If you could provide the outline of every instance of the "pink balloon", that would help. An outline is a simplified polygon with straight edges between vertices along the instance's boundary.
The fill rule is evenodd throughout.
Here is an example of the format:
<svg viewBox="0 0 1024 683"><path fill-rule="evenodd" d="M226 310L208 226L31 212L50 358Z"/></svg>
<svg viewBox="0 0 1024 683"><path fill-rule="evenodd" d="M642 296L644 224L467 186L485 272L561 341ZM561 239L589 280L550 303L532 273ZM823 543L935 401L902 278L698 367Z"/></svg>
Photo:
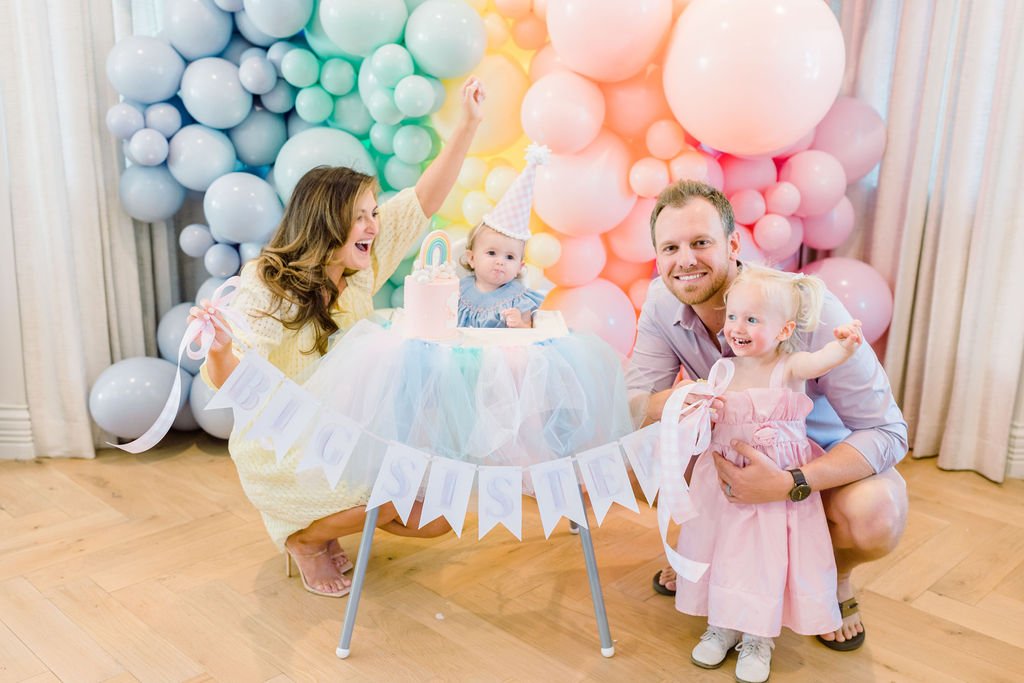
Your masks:
<svg viewBox="0 0 1024 683"><path fill-rule="evenodd" d="M802 217L818 215L831 210L844 195L847 183L844 169L835 158L825 152L814 150L809 150L795 155L785 162L779 172L779 179L790 182L798 188L801 197L799 207L794 211L794 215Z"/></svg>
<svg viewBox="0 0 1024 683"><path fill-rule="evenodd" d="M536 52L531 60L529 68L529 77L532 82L536 82L546 75L560 69L565 70L569 69L559 57L552 46L548 44Z"/></svg>
<svg viewBox="0 0 1024 683"><path fill-rule="evenodd" d="M528 14L527 16L515 22L511 31L513 40L516 45L523 50L532 51L536 50L544 46L547 41L547 28L545 22L532 14Z"/></svg>
<svg viewBox="0 0 1024 683"><path fill-rule="evenodd" d="M636 202L636 196L628 186L628 173L631 161L629 151L624 143L610 131L603 130L592 144L574 155L553 154L548 164L538 169L534 197L534 208L544 223L560 233L573 236L594 235L609 231L626 217Z"/></svg>
<svg viewBox="0 0 1024 683"><path fill-rule="evenodd" d="M651 157L645 157L634 163L629 172L629 183L634 192L641 197L656 197L669 183L669 172L667 164L662 160Z"/></svg>
<svg viewBox="0 0 1024 683"><path fill-rule="evenodd" d="M787 216L791 215L798 207L800 202L800 193L797 187L791 183L783 181L771 186L764 191L764 195L766 206L766 211L772 213Z"/></svg>
<svg viewBox="0 0 1024 683"><path fill-rule="evenodd" d="M544 270L545 276L558 286L574 287L586 284L598 277L605 265L607 257L604 245L600 237L596 235L577 237L557 236L561 249L561 256L554 265Z"/></svg>
<svg viewBox="0 0 1024 683"><path fill-rule="evenodd" d="M775 151L768 155L777 160L784 160L795 154L806 150L811 147L816 130L812 128L802 137L794 143L783 148Z"/></svg>
<svg viewBox="0 0 1024 683"><path fill-rule="evenodd" d="M688 132L716 149L734 154L749 155L767 154L796 142L823 118L840 90L845 58L843 36L834 14L822 0L774 0L770 2L751 2L747 0L694 0L678 18L666 55L664 79L666 95L676 118Z"/></svg>
<svg viewBox="0 0 1024 683"><path fill-rule="evenodd" d="M854 259L839 257L831 257L811 263L804 268L805 273L817 275L824 281L830 291L837 296L854 318L861 320L866 341L872 343L881 337L889 326L893 310L893 298L890 288L881 274L868 264Z"/></svg>
<svg viewBox="0 0 1024 683"><path fill-rule="evenodd" d="M791 239L793 230L788 218L774 214L767 214L758 220L753 229L753 237L758 246L765 252L773 254L784 248Z"/></svg>
<svg viewBox="0 0 1024 683"><path fill-rule="evenodd" d="M576 332L589 332L597 335L623 355L628 354L632 347L636 331L636 315L632 302L622 290L611 282L599 278L582 287L568 288L556 287L547 296L541 308L545 310L556 310L561 311L570 329Z"/></svg>
<svg viewBox="0 0 1024 683"><path fill-rule="evenodd" d="M803 222L800 218L794 216L784 217L790 223L790 235L788 241L776 250L765 250L766 262L770 264L780 264L798 253L803 240L804 231Z"/></svg>
<svg viewBox="0 0 1024 683"><path fill-rule="evenodd" d="M732 205L735 219L737 222L748 225L756 222L765 214L766 208L765 198L756 190L749 189L738 191L729 198L730 204Z"/></svg>
<svg viewBox="0 0 1024 683"><path fill-rule="evenodd" d="M740 243L739 260L744 263L765 264L767 259L762 250L757 246L750 228L744 225L737 224L736 229L740 236Z"/></svg>
<svg viewBox="0 0 1024 683"><path fill-rule="evenodd" d="M652 61L672 20L672 0L633 0L627 4L619 0L562 0L547 6L547 23L552 45L561 57L573 70L599 81L616 82L631 77Z"/></svg>
<svg viewBox="0 0 1024 683"><path fill-rule="evenodd" d="M645 142L648 150L652 156L664 160L668 160L679 155L686 148L686 136L684 130L676 121L669 119L664 119L655 122L647 129Z"/></svg>
<svg viewBox="0 0 1024 683"><path fill-rule="evenodd" d="M716 159L703 151L694 150L683 153L669 162L669 168L671 183L683 179L694 180L706 183L721 191L724 186L724 175L721 167Z"/></svg>
<svg viewBox="0 0 1024 683"><path fill-rule="evenodd" d="M647 293L652 282L652 278L646 278L635 281L628 287L627 294L635 309L639 311L642 307L646 299Z"/></svg>
<svg viewBox="0 0 1024 683"><path fill-rule="evenodd" d="M521 105L521 119L524 132L535 142L547 145L556 154L574 153L581 150L593 141L600 131L605 115L605 103L601 90L589 80L570 71L558 70L536 81L527 91Z"/></svg>
<svg viewBox="0 0 1024 683"><path fill-rule="evenodd" d="M725 183L724 192L728 197L741 190L750 189L761 191L766 189L775 183L777 179L777 171L774 163L771 158L743 158L730 155L722 155L718 160L723 172Z"/></svg>
<svg viewBox="0 0 1024 683"><path fill-rule="evenodd" d="M661 119L670 118L671 114L662 87L661 68L656 65L651 65L635 76L617 83L602 85L606 103L606 127L625 138L630 139L642 136L652 123Z"/></svg>
<svg viewBox="0 0 1024 683"><path fill-rule="evenodd" d="M649 280L654 272L654 262L636 263L610 257L601 272L600 277L611 282L627 292L630 285L639 280Z"/></svg>
<svg viewBox="0 0 1024 683"><path fill-rule="evenodd" d="M655 257L655 252L651 237L650 222L650 216L655 203L654 199L641 197L627 216L621 223L605 234L610 254L620 259L636 263L644 263L652 261Z"/></svg>
<svg viewBox="0 0 1024 683"><path fill-rule="evenodd" d="M812 147L830 154L836 158L843 167L848 183L852 183L865 175L881 160L886 140L885 124L877 112L867 103L852 97L840 96L816 128Z"/></svg>
<svg viewBox="0 0 1024 683"><path fill-rule="evenodd" d="M849 199L844 195L833 209L823 214L808 217L804 219L804 244L814 249L827 250L835 249L848 239L854 227L854 210Z"/></svg>

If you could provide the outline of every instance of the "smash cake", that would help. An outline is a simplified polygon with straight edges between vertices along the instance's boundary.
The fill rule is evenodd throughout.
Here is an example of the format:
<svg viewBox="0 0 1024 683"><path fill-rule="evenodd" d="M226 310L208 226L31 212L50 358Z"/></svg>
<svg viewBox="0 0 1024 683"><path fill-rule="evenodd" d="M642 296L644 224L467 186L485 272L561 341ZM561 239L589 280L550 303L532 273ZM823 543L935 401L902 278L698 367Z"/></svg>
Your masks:
<svg viewBox="0 0 1024 683"><path fill-rule="evenodd" d="M411 273L404 279L404 304L403 327L405 336L431 340L447 340L457 337L459 293L459 280L451 259L451 242L447 233L442 230L434 230L425 237Z"/></svg>

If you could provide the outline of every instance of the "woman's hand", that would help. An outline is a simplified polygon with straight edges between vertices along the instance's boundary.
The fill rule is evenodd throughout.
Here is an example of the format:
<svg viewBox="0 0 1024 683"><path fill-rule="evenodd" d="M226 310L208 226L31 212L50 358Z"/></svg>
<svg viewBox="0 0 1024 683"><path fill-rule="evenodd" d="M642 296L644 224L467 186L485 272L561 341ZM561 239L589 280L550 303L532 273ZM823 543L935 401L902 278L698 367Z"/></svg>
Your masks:
<svg viewBox="0 0 1024 683"><path fill-rule="evenodd" d="M486 97L483 85L477 77L471 76L464 83L461 90L463 115L467 121L478 122L483 118L483 103Z"/></svg>
<svg viewBox="0 0 1024 683"><path fill-rule="evenodd" d="M228 323L217 309L211 306L209 301L205 299L201 301L199 306L193 306L190 310L187 324L191 324L195 320L199 319L211 322L214 326L215 332L214 340L210 348L211 352L221 352L232 347L232 343L231 338L227 331L228 327Z"/></svg>

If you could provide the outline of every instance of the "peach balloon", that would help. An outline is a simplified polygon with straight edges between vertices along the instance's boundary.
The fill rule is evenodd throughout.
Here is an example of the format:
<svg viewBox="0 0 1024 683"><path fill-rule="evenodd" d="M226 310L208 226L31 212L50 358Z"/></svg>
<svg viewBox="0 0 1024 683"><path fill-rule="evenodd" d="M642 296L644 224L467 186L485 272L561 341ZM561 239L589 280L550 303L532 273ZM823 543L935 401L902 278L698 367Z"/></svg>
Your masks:
<svg viewBox="0 0 1024 683"><path fill-rule="evenodd" d="M765 190L764 195L766 206L766 211L772 213L787 216L792 214L799 205L800 199L800 193L796 186L791 183L784 181L775 184Z"/></svg>
<svg viewBox="0 0 1024 683"><path fill-rule="evenodd" d="M703 151L692 150L683 153L669 162L670 180L676 182L683 179L694 180L706 183L719 190L724 188L724 175L721 167L716 159Z"/></svg>
<svg viewBox="0 0 1024 683"><path fill-rule="evenodd" d="M639 198L633 208L622 222L606 234L606 240L610 254L622 260L639 263L651 262L655 257L655 251L652 241L650 225L650 216L656 200L650 198Z"/></svg>
<svg viewBox="0 0 1024 683"><path fill-rule="evenodd" d="M764 198L758 190L746 189L735 193L728 199L733 208L735 220L740 223L748 225L756 223L765 214L766 208L766 203Z"/></svg>
<svg viewBox="0 0 1024 683"><path fill-rule="evenodd" d="M548 294L540 308L547 310L561 311L570 329L576 332L595 333L622 355L628 354L632 348L636 332L636 314L632 302L622 290L611 282L599 278L586 285L573 288L557 287Z"/></svg>
<svg viewBox="0 0 1024 683"><path fill-rule="evenodd" d="M566 287L577 287L591 282L600 274L606 263L607 257L604 245L600 237L595 234L577 237L564 236L559 238L561 256L558 261L544 270L545 276L557 286Z"/></svg>
<svg viewBox="0 0 1024 683"><path fill-rule="evenodd" d="M686 146L686 137L685 132L679 124L673 120L665 119L654 122L647 130L645 140L647 148L651 155L659 159L666 160L672 159L682 153Z"/></svg>
<svg viewBox="0 0 1024 683"><path fill-rule="evenodd" d="M532 82L536 82L548 74L560 69L565 70L570 70L559 57L551 45L546 45L536 52L531 59L529 69L529 77Z"/></svg>
<svg viewBox="0 0 1024 683"><path fill-rule="evenodd" d="M547 6L547 24L552 44L561 57L573 70L599 81L617 82L634 75L652 61L671 23L672 15L672 0L632 0L628 3L621 0L561 0Z"/></svg>
<svg viewBox="0 0 1024 683"><path fill-rule="evenodd" d="M738 258L741 262L745 263L764 264L767 260L765 255L761 249L757 246L750 228L744 225L737 224L736 229L740 236L740 250Z"/></svg>
<svg viewBox="0 0 1024 683"><path fill-rule="evenodd" d="M641 197L656 197L669 183L669 169L664 161L651 157L646 157L635 162L632 166L629 173L629 183L634 192Z"/></svg>
<svg viewBox="0 0 1024 683"><path fill-rule="evenodd" d="M676 22L664 63L665 92L676 119L696 138L720 151L743 155L764 155L796 142L822 119L838 94L843 75L845 55L842 31L828 4L817 0L778 0L754 2L747 0L693 0Z"/></svg>
<svg viewBox="0 0 1024 683"><path fill-rule="evenodd" d="M539 18L545 22L547 19L547 12L548 0L533 0L532 4L533 8L533 13Z"/></svg>
<svg viewBox="0 0 1024 683"><path fill-rule="evenodd" d="M784 217L790 224L790 232L788 241L781 247L772 251L764 250L767 262L771 264L777 264L782 262L791 257L798 252L802 243L804 232L802 219L794 216Z"/></svg>
<svg viewBox="0 0 1024 683"><path fill-rule="evenodd" d="M542 220L553 229L563 234L573 236L594 235L606 232L620 223L634 206L637 198L628 185L630 154L625 144L611 132L603 129L594 142L574 155L553 154L548 164L538 169L534 196L534 208Z"/></svg>
<svg viewBox="0 0 1024 683"><path fill-rule="evenodd" d="M647 130L655 121L672 117L662 86L661 68L656 65L648 65L644 70L629 79L613 84L604 84L602 88L606 102L606 127L627 139L637 138L645 134Z"/></svg>
<svg viewBox="0 0 1024 683"><path fill-rule="evenodd" d="M600 131L605 115L605 103L600 89L589 80L570 71L558 70L545 76L531 85L527 91L521 105L521 118L523 129L528 137L538 143L547 145L555 154L565 154L578 152L594 141Z"/></svg>
<svg viewBox="0 0 1024 683"><path fill-rule="evenodd" d="M638 280L649 280L653 274L654 262L640 263L634 263L615 258L610 256L600 274L601 278L610 281L626 291L632 283Z"/></svg>
<svg viewBox="0 0 1024 683"><path fill-rule="evenodd" d="M756 243L762 251L773 254L787 245L791 238L792 232L791 225L786 217L773 214L767 214L760 218L753 227L753 236Z"/></svg>
<svg viewBox="0 0 1024 683"><path fill-rule="evenodd" d="M847 197L843 196L833 209L823 214L808 217L804 219L804 244L814 249L827 250L835 249L847 240L853 230L855 219L853 206Z"/></svg>
<svg viewBox="0 0 1024 683"><path fill-rule="evenodd" d="M893 299L890 287L881 274L868 264L851 258L833 257L813 262L804 268L804 273L818 275L825 283L830 291L839 298L849 313L855 318L861 320L866 341L873 343L882 336L888 327L891 320L893 309Z"/></svg>
<svg viewBox="0 0 1024 683"><path fill-rule="evenodd" d="M512 36L515 43L520 49L531 51L537 50L546 44L548 35L546 24L534 15L530 14L514 23L512 30Z"/></svg>
<svg viewBox="0 0 1024 683"><path fill-rule="evenodd" d="M553 266L559 259L561 255L561 244L557 238L549 233L534 233L526 245L525 254L526 261L543 269Z"/></svg>
<svg viewBox="0 0 1024 683"><path fill-rule="evenodd" d="M519 114L520 106L530 83L523 67L506 54L487 54L472 71L486 86L487 96L483 106L484 114L469 151L475 154L490 154L502 152L518 140L523 134ZM461 115L461 104L460 91L462 79L452 79L446 82L447 96L444 105L430 120L443 140L449 139L454 131Z"/></svg>
<svg viewBox="0 0 1024 683"><path fill-rule="evenodd" d="M828 153L817 150L808 150L794 155L783 164L779 171L779 179L791 183L797 187L800 193L800 204L793 214L801 217L817 215L831 210L844 195L846 187L846 177L843 168L838 161Z"/></svg>
<svg viewBox="0 0 1024 683"><path fill-rule="evenodd" d="M719 157L718 161L721 166L724 175L725 185L724 191L728 197L741 190L750 189L761 191L773 185L777 180L777 170L772 159L768 157L756 158L744 158L726 154Z"/></svg>
<svg viewBox="0 0 1024 683"><path fill-rule="evenodd" d="M644 278L634 282L627 288L627 294L634 307L637 311L641 310L646 299L647 293L652 282L652 278Z"/></svg>
<svg viewBox="0 0 1024 683"><path fill-rule="evenodd" d="M848 184L858 180L868 173L881 159L885 147L886 137L885 125L881 117L870 105L856 98L840 96L816 129L812 147L833 155L843 167Z"/></svg>
<svg viewBox="0 0 1024 683"><path fill-rule="evenodd" d="M532 9L532 4L531 0L492 0L496 9L501 15L510 19L521 19L529 14Z"/></svg>

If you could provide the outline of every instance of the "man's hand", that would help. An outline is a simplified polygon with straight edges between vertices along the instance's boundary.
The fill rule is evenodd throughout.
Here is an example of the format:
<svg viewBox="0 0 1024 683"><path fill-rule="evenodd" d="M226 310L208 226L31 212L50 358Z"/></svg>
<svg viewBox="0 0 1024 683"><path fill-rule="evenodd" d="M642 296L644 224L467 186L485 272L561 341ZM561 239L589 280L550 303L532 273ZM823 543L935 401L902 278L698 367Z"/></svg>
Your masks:
<svg viewBox="0 0 1024 683"><path fill-rule="evenodd" d="M731 445L746 459L746 467L737 467L718 452L713 452L714 462L718 472L720 486L727 499L732 503L755 504L785 500L793 486L792 475L778 467L770 458L747 443L736 441Z"/></svg>

